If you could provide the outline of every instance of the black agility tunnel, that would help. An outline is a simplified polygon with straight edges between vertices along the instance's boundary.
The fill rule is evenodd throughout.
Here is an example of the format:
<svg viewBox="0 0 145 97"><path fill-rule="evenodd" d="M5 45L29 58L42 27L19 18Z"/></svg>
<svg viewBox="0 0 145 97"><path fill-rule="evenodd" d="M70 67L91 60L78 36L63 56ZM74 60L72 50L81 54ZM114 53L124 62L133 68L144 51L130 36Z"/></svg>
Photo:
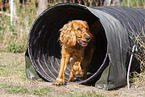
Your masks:
<svg viewBox="0 0 145 97"><path fill-rule="evenodd" d="M79 80L80 77L76 76L74 78L76 83L84 84L89 85L94 85L99 88L111 89L122 86L126 84L126 74L129 61L130 57L130 49L134 44L134 42L130 40L129 36L134 37L134 33L137 34L141 34L141 30L145 31L145 9L130 8L122 7L96 7L92 8L77 4L59 4L54 6L47 9L42 13L39 16L32 25L28 39L28 43L27 50L25 55L26 63L26 74L28 78L32 79L36 79L40 77L47 81L53 82L57 77L59 71L59 67L61 55L60 53L61 49L60 44L58 40L60 34L59 29L65 24L69 21L74 20L83 20L87 21L91 29L92 24L97 23L95 27L92 27L91 32L94 36L96 40L96 47L91 64L89 67L87 79L85 80ZM139 71L140 67L138 61L134 58L133 63L132 61L131 71L135 70ZM67 66L65 73L65 80L69 79L70 66ZM99 34L95 33L99 30Z"/></svg>

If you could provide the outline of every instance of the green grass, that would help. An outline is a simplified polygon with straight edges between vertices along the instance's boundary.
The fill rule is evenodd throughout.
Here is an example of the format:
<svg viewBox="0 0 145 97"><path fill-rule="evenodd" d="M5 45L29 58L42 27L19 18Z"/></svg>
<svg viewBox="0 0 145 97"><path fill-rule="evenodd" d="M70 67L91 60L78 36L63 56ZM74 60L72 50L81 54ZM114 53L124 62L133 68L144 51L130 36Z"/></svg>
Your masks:
<svg viewBox="0 0 145 97"><path fill-rule="evenodd" d="M67 95L67 97L71 96L72 97L81 97L85 96L92 97L90 96L95 95L97 97L103 97L101 96L97 96L97 94L95 94L95 91L85 91L85 93L81 92L76 92L73 94L70 92L64 92L67 90L61 89L57 90L58 87L55 87L51 85L47 85L47 83L44 83L44 86L42 80L37 80L35 81L29 80L26 78L25 69L25 65L24 54L18 54L3 52L1 52L0 55L0 83L0 91L3 91L4 94L26 95L30 95L47 96L51 96L58 97L62 96L63 97L63 95ZM37 85L40 83L42 83L42 85Z"/></svg>
<svg viewBox="0 0 145 97"><path fill-rule="evenodd" d="M18 73L23 73L24 75L24 71L25 69L24 68L19 66L20 65L9 64L7 65L0 65L0 71L1 69L0 74L0 76L6 76L4 77L13 75L15 74ZM15 65L15 69L14 67ZM14 72L11 72L12 71Z"/></svg>
<svg viewBox="0 0 145 97"><path fill-rule="evenodd" d="M145 95L145 72L142 72L142 73L138 75L136 73L132 79L131 87L129 91L126 87L121 88L118 90L111 91L101 90L94 87L81 85L75 84L68 85L59 87L57 86L53 86L52 83L46 82L45 82L42 80L30 80L26 78L25 69L25 64L24 53L18 54L7 52L0 52L0 94L4 97L7 95L12 96L10 95L14 95L17 97L24 96L28 97L29 95L33 96L48 97L46 96L53 97L114 97L118 96L123 97L128 97L141 96Z"/></svg>
<svg viewBox="0 0 145 97"><path fill-rule="evenodd" d="M105 97L105 96L97 94L96 91L92 91L94 90L90 91L92 90L89 91L85 92L87 91L79 93L78 92L72 93L71 92L70 97Z"/></svg>
<svg viewBox="0 0 145 97"><path fill-rule="evenodd" d="M49 87L45 87L43 88L35 89L31 91L32 94L37 95L41 95L41 96L45 95L49 95L50 90Z"/></svg>
<svg viewBox="0 0 145 97"><path fill-rule="evenodd" d="M11 85L5 84L0 84L0 89L5 89L5 92L12 94L19 94L20 93L21 94L30 92L26 89L28 88L25 88L22 86Z"/></svg>
<svg viewBox="0 0 145 97"><path fill-rule="evenodd" d="M4 89L6 93L13 94L30 94L44 96L44 95L48 95L50 91L49 88L50 87L44 87L31 90L28 90L26 87L22 86L11 85L5 84L0 84L0 89Z"/></svg>

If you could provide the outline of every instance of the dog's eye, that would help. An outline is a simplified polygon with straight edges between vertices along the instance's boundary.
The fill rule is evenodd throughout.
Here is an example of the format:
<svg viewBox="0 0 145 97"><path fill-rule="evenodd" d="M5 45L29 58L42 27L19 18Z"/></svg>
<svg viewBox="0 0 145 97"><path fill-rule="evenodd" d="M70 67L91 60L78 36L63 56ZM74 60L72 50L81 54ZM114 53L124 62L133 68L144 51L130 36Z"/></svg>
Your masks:
<svg viewBox="0 0 145 97"><path fill-rule="evenodd" d="M81 29L79 28L76 30L81 31Z"/></svg>
<svg viewBox="0 0 145 97"><path fill-rule="evenodd" d="M85 29L88 30L88 28Z"/></svg>

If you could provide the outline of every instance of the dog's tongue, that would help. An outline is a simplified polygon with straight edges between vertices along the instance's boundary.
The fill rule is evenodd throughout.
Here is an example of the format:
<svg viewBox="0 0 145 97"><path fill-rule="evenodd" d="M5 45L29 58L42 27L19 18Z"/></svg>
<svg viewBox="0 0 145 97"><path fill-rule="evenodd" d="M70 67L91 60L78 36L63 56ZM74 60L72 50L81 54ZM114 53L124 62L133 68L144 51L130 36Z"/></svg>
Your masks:
<svg viewBox="0 0 145 97"><path fill-rule="evenodd" d="M82 46L86 46L87 44L88 43L80 40L78 40L79 44Z"/></svg>
<svg viewBox="0 0 145 97"><path fill-rule="evenodd" d="M85 45L88 43L82 41L82 44Z"/></svg>

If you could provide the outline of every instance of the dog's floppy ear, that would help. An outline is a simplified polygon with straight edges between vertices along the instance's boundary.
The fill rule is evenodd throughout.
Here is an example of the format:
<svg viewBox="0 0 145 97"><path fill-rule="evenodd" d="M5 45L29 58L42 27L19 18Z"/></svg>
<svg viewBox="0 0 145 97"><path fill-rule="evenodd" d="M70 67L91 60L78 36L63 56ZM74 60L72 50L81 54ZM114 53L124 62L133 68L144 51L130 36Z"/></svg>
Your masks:
<svg viewBox="0 0 145 97"><path fill-rule="evenodd" d="M76 36L73 28L73 24L74 23L70 22L66 24L60 29L61 32L60 37L60 41L64 44L68 45L69 46L75 46L76 44Z"/></svg>

